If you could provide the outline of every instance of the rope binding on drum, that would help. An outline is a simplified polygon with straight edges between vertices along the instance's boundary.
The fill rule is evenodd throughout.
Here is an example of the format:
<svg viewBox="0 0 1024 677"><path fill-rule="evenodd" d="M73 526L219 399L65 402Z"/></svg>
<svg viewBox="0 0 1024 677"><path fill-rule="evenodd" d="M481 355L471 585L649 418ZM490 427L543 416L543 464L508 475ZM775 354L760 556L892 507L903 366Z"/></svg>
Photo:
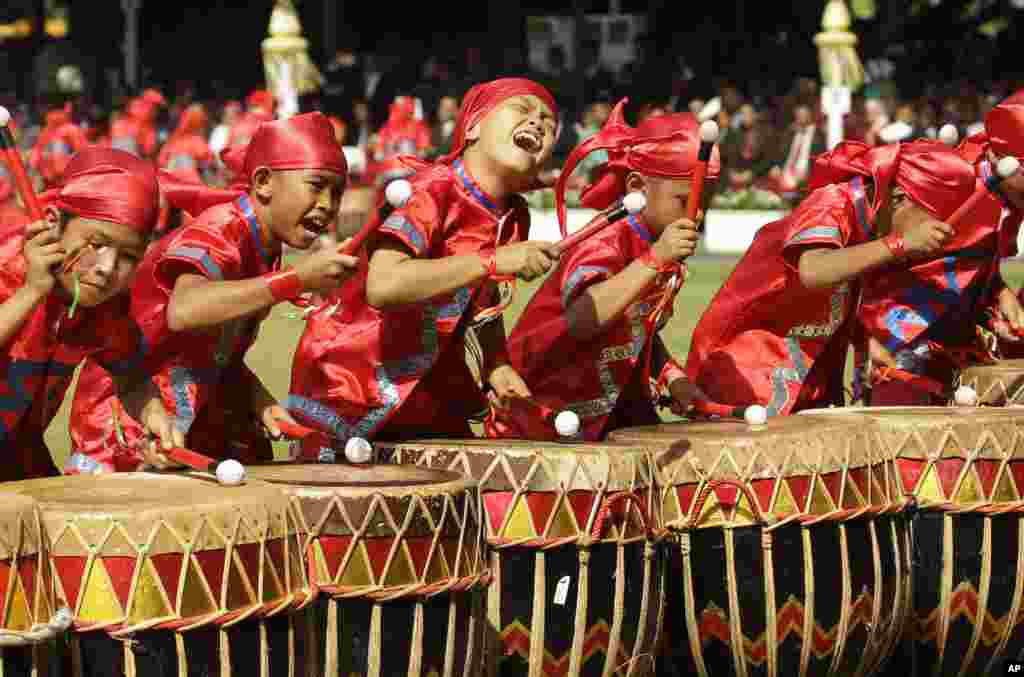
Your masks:
<svg viewBox="0 0 1024 677"><path fill-rule="evenodd" d="M31 629L26 631L16 631L4 629L0 629L0 647L7 648L15 648L36 645L52 640L69 629L73 620L73 612L66 607L60 607L48 623L34 624Z"/></svg>

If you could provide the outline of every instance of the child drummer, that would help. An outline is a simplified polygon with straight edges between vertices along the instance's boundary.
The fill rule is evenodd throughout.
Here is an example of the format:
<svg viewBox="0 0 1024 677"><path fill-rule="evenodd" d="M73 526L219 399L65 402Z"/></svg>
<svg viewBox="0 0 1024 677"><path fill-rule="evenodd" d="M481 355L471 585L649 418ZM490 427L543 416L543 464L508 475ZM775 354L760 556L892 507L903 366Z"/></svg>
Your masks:
<svg viewBox="0 0 1024 677"><path fill-rule="evenodd" d="M345 159L328 119L317 112L261 125L246 148L229 148L223 157L248 184L244 190L217 190L168 178L166 194L171 203L198 217L147 252L133 288L132 312L150 343L152 359L149 363L166 409L173 414L174 431L160 436L164 446L184 444L204 454L247 461L273 459L269 437L280 436L276 421L292 419L243 360L271 306L294 299L308 291L325 291L339 286L353 271L359 261L334 247L309 255L291 268L281 269L282 245L305 251L335 220L348 173ZM145 461L156 466L168 465L164 455L146 452Z"/></svg>
<svg viewBox="0 0 1024 677"><path fill-rule="evenodd" d="M568 251L527 306L509 340L510 363L523 377L534 398L498 402L485 428L488 436L539 439L558 439L548 411L570 410L580 417L582 438L599 441L613 428L659 422L648 383L651 374L671 392L676 412L685 412L694 391L656 332L671 315L676 290L670 283L678 264L693 253L699 238L697 224L685 216L700 144L698 120L690 113L647 117L635 130L623 120L624 100L615 107L603 130L573 151L562 171L556 194L563 231L565 182L578 162L595 150L607 150L609 160L597 169L594 182L581 193L584 206L603 210L630 192L640 192L647 198L644 211L618 221ZM709 164L703 197L709 201L720 171L717 149ZM656 327L650 320L660 305L665 311ZM650 366L645 355L652 350Z"/></svg>
<svg viewBox="0 0 1024 677"><path fill-rule="evenodd" d="M342 452L348 439L414 438L426 435L470 437L468 418L485 409L485 400L465 360L466 327L474 323L482 354L482 380L503 397L530 394L519 375L507 362L504 328L495 304L495 276L517 276L528 281L548 271L558 255L550 243L521 241L527 233L529 212L520 193L538 187L538 176L551 155L556 136L558 112L550 92L530 80L509 78L476 85L466 94L453 135L452 151L434 164L412 161L419 171L410 179L414 190L408 202L385 219L369 249L368 265L334 305L311 316L295 356L288 408L296 418L327 433L329 440L303 443L302 456L329 461Z"/></svg>
<svg viewBox="0 0 1024 677"><path fill-rule="evenodd" d="M850 314L855 310L861 276L889 265L902 265L936 253L953 237L952 229L943 222L974 192L974 169L951 150L936 142L920 142L871 148L855 142L844 143L816 160L810 181L811 194L786 218L764 226L701 318L693 336L686 373L715 402L736 406L759 404L766 407L769 415L786 415L804 409L843 403L843 372L850 340Z"/></svg>
<svg viewBox="0 0 1024 677"><path fill-rule="evenodd" d="M869 352L875 366L892 367L931 381L937 388L951 384L954 371L986 349L977 340L977 324L992 330L1003 342L1005 356L1021 353L1019 332L1024 330L1024 307L1000 275L1000 259L1016 254L1017 237L1024 211L1024 173L1019 172L998 182L993 179L999 161L1006 157L1024 158L1024 90L1006 99L986 115L984 132L969 138L956 151L974 167L977 178L987 187L988 195L962 220L954 237L943 247L942 256L884 275L873 276L865 292L860 318L871 346ZM873 384L869 403L876 406L945 403L945 397L916 386L914 382L891 380ZM860 369L857 376L871 378L879 372L865 375Z"/></svg>
<svg viewBox="0 0 1024 677"><path fill-rule="evenodd" d="M0 480L18 480L59 474L42 436L59 408L79 361L90 355L118 378L140 369L145 342L128 314L128 288L157 219L159 191L154 167L123 151L91 147L74 156L64 169L60 184L39 198L45 209L45 218L27 225L7 224L0 231L0 342L4 349L0 363L0 441L10 454L0 473ZM130 411L141 417L142 398L128 397Z"/></svg>

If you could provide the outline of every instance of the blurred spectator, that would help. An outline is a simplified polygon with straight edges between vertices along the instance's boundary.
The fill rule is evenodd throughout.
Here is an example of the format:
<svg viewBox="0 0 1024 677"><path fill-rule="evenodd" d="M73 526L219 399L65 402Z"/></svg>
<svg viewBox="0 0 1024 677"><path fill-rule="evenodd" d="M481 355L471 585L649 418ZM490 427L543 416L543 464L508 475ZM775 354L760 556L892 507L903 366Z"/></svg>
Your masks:
<svg viewBox="0 0 1024 677"><path fill-rule="evenodd" d="M751 104L743 104L735 117L738 121L739 127L727 135L726 140L721 146L722 161L728 183L723 188L734 190L744 190L752 186L757 178L765 175L770 168L773 159L771 151L770 133Z"/></svg>
<svg viewBox="0 0 1024 677"><path fill-rule="evenodd" d="M372 135L370 124L369 106L365 99L358 98L353 101L352 123L348 127L345 145L352 146L356 146L365 149L369 146L370 139Z"/></svg>
<svg viewBox="0 0 1024 677"><path fill-rule="evenodd" d="M884 102L880 99L873 98L866 100L864 106L866 121L866 129L864 135L864 141L869 145L878 145L885 142L881 139L880 133L882 129L888 125L890 121Z"/></svg>
<svg viewBox="0 0 1024 677"><path fill-rule="evenodd" d="M430 129L423 120L421 103L412 96L398 96L390 106L388 120L375 137L368 154L370 161L368 169L370 179L381 189L390 181L411 175L414 171L398 160L399 156L406 155L425 156L431 148L431 134Z"/></svg>
<svg viewBox="0 0 1024 677"><path fill-rule="evenodd" d="M219 124L215 126L210 135L209 144L211 151L215 157L219 158L220 152L228 145L231 129L238 120L241 113L241 104L237 101L229 101L224 104Z"/></svg>
<svg viewBox="0 0 1024 677"><path fill-rule="evenodd" d="M435 117L435 123L432 130L432 145L436 154L446 154L450 146L451 137L455 127L459 104L458 98L450 95L444 95L439 100Z"/></svg>
<svg viewBox="0 0 1024 677"><path fill-rule="evenodd" d="M579 54L581 60L576 71L582 73L583 83L582 101L584 105L599 101L608 102L614 100L616 87L614 74L605 67L601 59L601 43L596 40L587 40L581 47Z"/></svg>
<svg viewBox="0 0 1024 677"><path fill-rule="evenodd" d="M780 149L784 155L777 156L777 161L782 160L770 169L769 178L774 190L784 195L794 195L805 185L811 166L811 158L826 151L824 135L817 125L811 108L804 104L798 104L793 111L793 123L789 131L784 137L784 143Z"/></svg>
<svg viewBox="0 0 1024 677"><path fill-rule="evenodd" d="M336 52L334 56L324 67L323 104L327 111L347 119L351 117L353 104L357 98L363 98L366 93L366 75L362 64L355 51L349 47L341 47Z"/></svg>
<svg viewBox="0 0 1024 677"><path fill-rule="evenodd" d="M920 136L920 132L917 126L916 117L913 107L908 104L902 104L897 109L896 114L896 118L893 122L881 129L879 133L879 137L882 143L888 144L911 140Z"/></svg>

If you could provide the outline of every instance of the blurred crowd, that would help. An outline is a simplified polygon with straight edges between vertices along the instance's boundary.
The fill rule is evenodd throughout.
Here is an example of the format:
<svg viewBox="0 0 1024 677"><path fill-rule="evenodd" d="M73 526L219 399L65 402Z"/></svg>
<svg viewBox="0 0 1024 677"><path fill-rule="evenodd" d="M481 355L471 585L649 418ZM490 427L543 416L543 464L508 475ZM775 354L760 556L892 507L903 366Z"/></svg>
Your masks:
<svg viewBox="0 0 1024 677"><path fill-rule="evenodd" d="M561 133L550 170L556 173L571 149L602 127L616 102L627 96L626 118L635 125L648 115L685 110L719 123L723 171L717 206L737 208L780 208L800 199L814 155L826 151L826 121L821 110L819 84L811 78L798 78L786 86L720 81L700 91L684 59L660 57L646 39L638 41L635 60L616 71L602 65L598 43L582 44L576 69L569 69L567 56L560 46L548 49L543 67L531 66L519 55L511 55L499 73L485 65L478 48L466 47L457 58L432 57L416 65L414 78L401 58L343 48L320 66L325 80L320 93L302 99L302 110L321 110L330 116L349 158L353 185L376 189L408 170L394 159L403 153L435 158L448 150L461 97L472 84L497 76L520 75L540 81L552 91L562 109ZM34 106L14 106L20 139L25 149L36 149L31 163L43 186L57 169L47 166L46 148L73 150L81 143L105 143L151 157L164 167L193 173L212 185L224 185L229 175L218 154L274 114L274 96L260 90L237 100L197 96L194 85L183 83L168 87L154 87L105 107L92 104L85 95L53 97ZM845 117L845 138L876 144L936 137L943 124L954 124L962 138L980 130L985 112L1021 83L935 83L913 96L903 96L889 81L872 82L854 96L851 113ZM582 163L570 181L570 201L586 183L590 171L604 159L599 152ZM536 206L549 205L552 197L542 191L532 197Z"/></svg>

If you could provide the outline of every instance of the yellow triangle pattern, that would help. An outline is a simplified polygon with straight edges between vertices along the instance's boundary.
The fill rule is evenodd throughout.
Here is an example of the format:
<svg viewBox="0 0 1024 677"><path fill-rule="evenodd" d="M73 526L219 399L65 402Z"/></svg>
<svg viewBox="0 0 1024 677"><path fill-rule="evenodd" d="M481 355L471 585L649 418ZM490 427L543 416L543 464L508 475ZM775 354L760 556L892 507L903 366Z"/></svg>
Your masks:
<svg viewBox="0 0 1024 677"><path fill-rule="evenodd" d="M510 539L531 538L536 538L539 531L534 527L532 517L530 513L529 507L524 497L520 495L516 499L515 504L506 516L505 523L502 528L501 537Z"/></svg>
<svg viewBox="0 0 1024 677"><path fill-rule="evenodd" d="M919 500L927 500L941 502L945 502L945 496L943 492L933 463L929 463L928 467L924 475L918 483L915 494Z"/></svg>
<svg viewBox="0 0 1024 677"><path fill-rule="evenodd" d="M407 585L413 584L418 580L415 573L415 569L412 565L411 559L404 541L400 541L398 546L394 553L391 563L384 575L384 586Z"/></svg>
<svg viewBox="0 0 1024 677"><path fill-rule="evenodd" d="M79 608L76 618L84 622L99 622L122 617L124 612L119 603L113 585L105 568L100 560L93 559L81 588Z"/></svg>
<svg viewBox="0 0 1024 677"><path fill-rule="evenodd" d="M956 493L956 501L962 503L974 503L984 500L983 492L980 485L975 476L974 468L967 467L959 488Z"/></svg>
<svg viewBox="0 0 1024 677"><path fill-rule="evenodd" d="M579 530L572 512L568 507L567 502L564 495L558 499L558 504L553 514L548 532L548 538L559 538L573 536L577 534Z"/></svg>
<svg viewBox="0 0 1024 677"><path fill-rule="evenodd" d="M815 475L812 485L810 500L810 512L813 514L825 514L835 509L835 505L828 492L820 476Z"/></svg>
<svg viewBox="0 0 1024 677"><path fill-rule="evenodd" d="M181 597L179 615L186 617L197 616L212 613L218 606L221 590L221 581L210 581L209 584L214 590L208 592L205 580L193 558L189 556L188 564L185 568L185 577L181 587ZM215 596L216 602L210 596L210 592Z"/></svg>
<svg viewBox="0 0 1024 677"><path fill-rule="evenodd" d="M1005 463L1001 470L999 479L996 484L993 493L992 501L1014 501L1018 499L1013 482L1010 476L1011 474L1008 466Z"/></svg>
<svg viewBox="0 0 1024 677"><path fill-rule="evenodd" d="M21 631L29 630L32 625L32 616L27 596L19 576L15 576L12 587L12 592L7 610L7 616L5 628L10 630Z"/></svg>
<svg viewBox="0 0 1024 677"><path fill-rule="evenodd" d="M233 553L233 555L226 564L228 577L225 597L226 601L226 608L238 608L248 606L255 597L244 571L237 557L237 553Z"/></svg>
<svg viewBox="0 0 1024 677"><path fill-rule="evenodd" d="M374 579L365 548L361 542L352 551L346 564L338 582L340 585L353 586L370 586L374 585Z"/></svg>
<svg viewBox="0 0 1024 677"><path fill-rule="evenodd" d="M135 584L135 588L129 603L128 621L132 623L140 622L155 618L162 618L172 615L171 608L152 562L148 557L144 562Z"/></svg>
<svg viewBox="0 0 1024 677"><path fill-rule="evenodd" d="M776 484L776 489L774 501L771 512L778 514L787 515L800 512L800 510L790 488L787 481L778 481Z"/></svg>
<svg viewBox="0 0 1024 677"><path fill-rule="evenodd" d="M265 542L261 552L262 568L261 584L263 589L261 598L263 603L267 604L279 599L283 596L281 580L274 566Z"/></svg>

